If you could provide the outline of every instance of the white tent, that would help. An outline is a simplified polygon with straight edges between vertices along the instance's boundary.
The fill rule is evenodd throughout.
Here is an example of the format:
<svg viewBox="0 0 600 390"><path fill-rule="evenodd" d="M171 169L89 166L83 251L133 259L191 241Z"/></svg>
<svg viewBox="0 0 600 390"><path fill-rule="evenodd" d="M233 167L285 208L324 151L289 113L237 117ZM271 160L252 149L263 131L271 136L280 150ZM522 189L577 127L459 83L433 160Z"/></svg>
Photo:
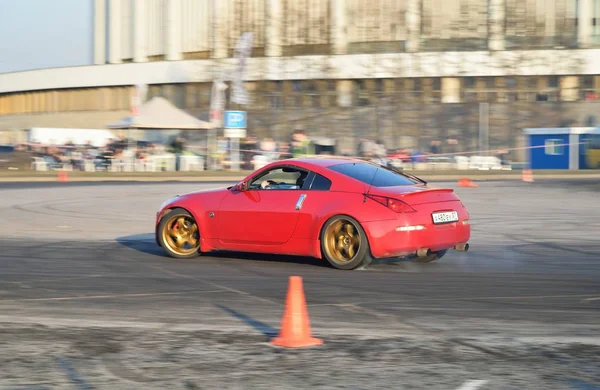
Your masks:
<svg viewBox="0 0 600 390"><path fill-rule="evenodd" d="M139 110L139 114L126 117L115 123L109 124L106 126L112 129L153 129L176 130L211 129L215 127L209 122L202 121L177 108L165 99L161 97L155 97L142 105Z"/></svg>

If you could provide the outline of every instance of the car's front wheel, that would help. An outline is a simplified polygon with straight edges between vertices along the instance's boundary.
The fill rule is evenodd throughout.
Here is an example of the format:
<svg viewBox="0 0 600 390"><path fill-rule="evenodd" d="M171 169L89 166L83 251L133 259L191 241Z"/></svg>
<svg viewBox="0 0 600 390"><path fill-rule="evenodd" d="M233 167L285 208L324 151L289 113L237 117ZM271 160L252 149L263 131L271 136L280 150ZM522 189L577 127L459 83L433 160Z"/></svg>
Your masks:
<svg viewBox="0 0 600 390"><path fill-rule="evenodd" d="M361 267L367 266L372 260L368 241L364 230L356 220L348 216L340 216L333 217L326 222L321 233L321 250L325 258L333 267L343 270L352 270Z"/></svg>
<svg viewBox="0 0 600 390"><path fill-rule="evenodd" d="M158 236L159 242L169 256L176 258L191 258L199 256L200 242L200 236L198 226L192 215L184 209L177 208L167 212L162 218L158 226Z"/></svg>

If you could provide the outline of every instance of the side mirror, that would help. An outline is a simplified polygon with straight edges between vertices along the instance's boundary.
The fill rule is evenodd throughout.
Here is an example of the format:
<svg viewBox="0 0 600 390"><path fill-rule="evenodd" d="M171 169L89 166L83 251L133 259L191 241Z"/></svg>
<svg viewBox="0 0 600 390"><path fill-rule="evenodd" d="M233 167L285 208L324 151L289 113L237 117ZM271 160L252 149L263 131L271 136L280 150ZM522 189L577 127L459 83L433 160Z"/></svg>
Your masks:
<svg viewBox="0 0 600 390"><path fill-rule="evenodd" d="M244 182L241 182L235 187L237 191L243 192L247 190L248 189L248 185L247 182L243 181Z"/></svg>

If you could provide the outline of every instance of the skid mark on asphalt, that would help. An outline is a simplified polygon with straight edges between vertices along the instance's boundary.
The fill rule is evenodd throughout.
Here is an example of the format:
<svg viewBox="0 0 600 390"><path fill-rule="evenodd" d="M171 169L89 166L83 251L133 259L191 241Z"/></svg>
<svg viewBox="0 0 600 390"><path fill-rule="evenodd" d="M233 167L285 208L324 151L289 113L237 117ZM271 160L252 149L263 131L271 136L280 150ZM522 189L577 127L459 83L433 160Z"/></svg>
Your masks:
<svg viewBox="0 0 600 390"><path fill-rule="evenodd" d="M342 309L350 312L359 313L363 313L368 314L377 318L384 319L397 320L394 316L390 314L384 313L374 310L365 308L356 304L348 303L344 304L335 305Z"/></svg>
<svg viewBox="0 0 600 390"><path fill-rule="evenodd" d="M119 222L124 220L131 221L131 216L113 217L107 217L106 213L101 215L77 212L78 211L67 211L56 209L56 205L75 203L78 201L87 201L87 198L77 198L73 199L25 203L15 205L9 208L26 213L30 213L38 215L43 215L51 217L64 217L88 220L92 219L92 220L115 221ZM121 196L117 197L109 197L105 198L99 197L93 199L112 199L110 198L120 199ZM136 222L143 222L143 220L136 220ZM47 210L51 210L55 212L45 211ZM36 208L37 205L40 208Z"/></svg>
<svg viewBox="0 0 600 390"><path fill-rule="evenodd" d="M107 356L102 356L101 360L106 371L117 378L136 383L152 383L176 380L178 377L168 377L156 378L148 376L131 367L127 366L126 362L121 359L118 360Z"/></svg>
<svg viewBox="0 0 600 390"><path fill-rule="evenodd" d="M220 332L247 332L247 328L245 325L215 324L207 324L199 323L197 319L192 322L180 324L171 321L157 322L153 322L146 320L117 320L113 319L107 320L103 318L95 318L88 316L84 316L77 318L69 318L45 316L26 316L22 314L16 315L4 315L0 314L0 323L7 324L22 324L28 326L35 324L54 328L59 327L63 327L87 329L91 328L120 329L165 330L176 332L195 332L199 331Z"/></svg>
<svg viewBox="0 0 600 390"><path fill-rule="evenodd" d="M19 203L7 209L14 209L19 211L41 215L66 217L86 220L92 219L97 220L121 222L125 220L127 221L146 222L146 219L136 219L137 214L122 216L123 215L108 217L106 213L100 214L79 211L68 208L60 208L64 205L70 206L89 202L90 198L96 200L121 200L128 197L136 197L140 193L128 193L116 195L99 196L93 193L88 197L79 197L64 199L65 198ZM222 187L211 187L205 188L201 188L206 190L216 189Z"/></svg>
<svg viewBox="0 0 600 390"><path fill-rule="evenodd" d="M394 309L415 311L432 312L449 312L480 313L482 308L454 308L438 307L416 306L394 306ZM528 308L518 309L516 308L511 307L504 309L505 312L512 313L529 313L552 314L589 314L594 313L597 311L589 310L569 310L536 309ZM342 304L337 306L343 307L347 305ZM498 308L495 309L500 312ZM337 305L330 305L333 306Z"/></svg>
<svg viewBox="0 0 600 390"><path fill-rule="evenodd" d="M178 273L174 271L168 270L161 267L149 264L145 264L145 266L169 275L191 280L195 280L212 286L223 290L231 292L258 300L264 302L281 306L282 304L273 300L256 296L244 291L239 290L235 289L212 282L204 279L183 274Z"/></svg>
<svg viewBox="0 0 600 390"><path fill-rule="evenodd" d="M418 326L407 321L403 321L393 314L389 314L372 309L370 309L354 304L342 304L337 307L349 312L366 314L374 317L380 320L389 322L396 330L406 329L417 330L417 332L425 335L429 335L439 339L443 339L439 332L429 331L420 326Z"/></svg>
<svg viewBox="0 0 600 390"><path fill-rule="evenodd" d="M535 296L505 296L497 297L499 296L487 297L465 297L443 298L418 298L419 302L449 302L489 300L517 300L540 299L572 298L593 297L595 295L587 294L582 295L557 295ZM351 304L358 305L372 304L391 303L414 302L416 299L412 298L385 300L352 302ZM330 303L332 304L325 303L323 304L313 304L310 306L335 306L340 304ZM600 300L600 297L596 298L589 298L583 300Z"/></svg>
<svg viewBox="0 0 600 390"><path fill-rule="evenodd" d="M598 256L600 253L600 251L586 251L563 245L560 245L550 241L547 239L543 239L544 241L534 238L520 236L516 236L511 234L504 234L504 236L513 240L516 241L531 245L544 247L549 249L556 250L583 255L594 256ZM520 249L524 245L513 245L513 250L517 251L519 247Z"/></svg>
<svg viewBox="0 0 600 390"><path fill-rule="evenodd" d="M81 212L76 210L62 209L52 204L48 204L45 209L55 211L55 213L47 213L48 215L65 216L70 218L91 219L96 219L110 221L120 221L124 220L130 221L143 222L147 221L144 219L139 219L131 218L135 215L121 215L117 218L106 217L106 213L101 214L87 213Z"/></svg>
<svg viewBox="0 0 600 390"><path fill-rule="evenodd" d="M99 299L126 298L161 296L178 295L183 295L193 293L211 293L224 292L221 290L192 290L188 291L173 292L153 293L142 293L120 294L76 296L58 297L34 298L1 299L0 298L0 303L11 302L38 301L67 301L76 300Z"/></svg>
<svg viewBox="0 0 600 390"><path fill-rule="evenodd" d="M54 289L50 289L41 287L36 287L21 281L0 281L0 283L14 284L15 285L22 289L37 290L45 291L53 293L58 293L58 291ZM27 282L31 283L30 281Z"/></svg>
<svg viewBox="0 0 600 390"><path fill-rule="evenodd" d="M63 277L59 278L49 277L44 277L29 279L27 281L28 283L45 282L58 282L79 280L83 280L97 278L103 278L108 276L99 274L97 275L76 276L70 277ZM137 276L116 275L112 275L109 277L113 278L117 277L124 278L133 278ZM4 283L17 283L19 282L13 281L4 281ZM16 274L8 274L11 275L18 275ZM3 275L7 275L4 272Z"/></svg>
<svg viewBox="0 0 600 390"><path fill-rule="evenodd" d="M495 357L496 358L508 358L511 356L502 352L472 344L466 341L448 337L443 334L448 333L443 330L416 324L413 323L404 319L402 321L397 315L384 313L380 311L372 309L368 309L358 305L348 304L339 306L344 310L355 312L362 312L364 313L385 321L389 321L397 330L399 325L414 330L423 335L446 342L452 343L479 351ZM426 310L426 308L419 308L416 310ZM441 308L438 310L446 310Z"/></svg>

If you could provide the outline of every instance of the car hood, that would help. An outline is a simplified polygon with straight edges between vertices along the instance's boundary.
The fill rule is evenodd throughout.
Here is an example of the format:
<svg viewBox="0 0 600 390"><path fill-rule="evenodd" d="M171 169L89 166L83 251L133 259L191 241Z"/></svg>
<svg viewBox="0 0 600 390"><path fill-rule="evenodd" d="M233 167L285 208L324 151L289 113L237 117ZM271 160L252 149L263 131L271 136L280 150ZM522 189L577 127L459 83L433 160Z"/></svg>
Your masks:
<svg viewBox="0 0 600 390"><path fill-rule="evenodd" d="M219 188L215 188L203 190L194 191L173 196L164 202L160 207L161 211L164 208L177 201L182 201L192 197L212 196L218 196L219 193L225 194L228 191L226 187Z"/></svg>

